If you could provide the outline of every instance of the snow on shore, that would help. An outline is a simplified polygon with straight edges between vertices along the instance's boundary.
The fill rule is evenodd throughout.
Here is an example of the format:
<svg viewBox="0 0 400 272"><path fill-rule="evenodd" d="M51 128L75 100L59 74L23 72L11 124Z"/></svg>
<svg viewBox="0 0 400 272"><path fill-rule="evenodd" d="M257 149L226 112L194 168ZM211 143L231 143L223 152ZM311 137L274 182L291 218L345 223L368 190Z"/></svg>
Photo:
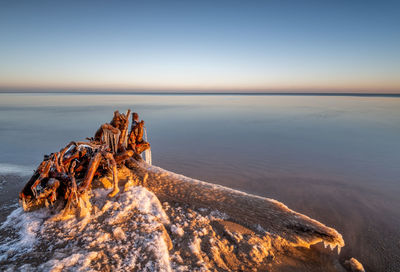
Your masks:
<svg viewBox="0 0 400 272"><path fill-rule="evenodd" d="M89 215L81 220L73 219L65 221L54 221L51 214L46 210L42 210L26 213L20 208L16 209L3 224L0 230L12 234L8 240L0 245L0 265L10 271L17 270L66 271L115 270L135 269L153 271L171 271L168 248L164 239L164 224L168 224L169 220L156 196L142 187L133 187L119 196L118 201L108 200L106 190L98 189L93 191L94 211Z"/></svg>

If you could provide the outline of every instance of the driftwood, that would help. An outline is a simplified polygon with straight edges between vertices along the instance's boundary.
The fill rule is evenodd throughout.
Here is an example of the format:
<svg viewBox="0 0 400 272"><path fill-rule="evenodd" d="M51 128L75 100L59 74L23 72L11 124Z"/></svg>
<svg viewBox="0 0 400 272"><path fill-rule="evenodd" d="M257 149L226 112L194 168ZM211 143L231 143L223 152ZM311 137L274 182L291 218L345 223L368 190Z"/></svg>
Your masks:
<svg viewBox="0 0 400 272"><path fill-rule="evenodd" d="M248 194L225 187L191 179L141 162L140 153L149 144L142 139L143 131L137 133L130 131L128 140L129 111L125 114L120 114L117 110L110 124L103 124L97 131L94 137L87 142L72 142L58 152L46 156L20 193L20 200L25 211L45 206L61 206L63 210L53 218L65 218L73 212L79 211L81 215L85 207L90 207L89 196L93 180L97 179L101 182L109 179L112 173L113 189L109 196L114 197L119 191L119 179L127 191L131 185L143 186L153 192L161 202L181 203L196 208L211 208L224 213L227 218L218 220L217 224L224 224L223 229L227 226L238 226L252 232L262 235L262 240L277 252L288 252L295 247L308 247L321 242L332 249L338 247L338 253L345 244L341 234L317 221L290 209L280 202L270 199ZM143 121L136 128L143 128ZM351 265L356 264L354 260Z"/></svg>
<svg viewBox="0 0 400 272"><path fill-rule="evenodd" d="M124 169L120 170L120 180L126 179L131 180L130 185L141 186L146 188L157 196L161 202L180 203L188 205L197 208L212 208L226 214L230 220L248 228L256 232L260 232L260 227L272 234L277 234L281 239L278 243L295 247L299 246L308 248L312 245L322 242L326 247L329 246L332 250L337 247L338 253L345 244L341 234L334 229L326 226L316 220L312 219L307 216L296 212L290 209L279 201L250 194L239 191L223 186L197 180L162 169L129 159L125 164L129 172L124 173ZM135 177L129 177L131 173L135 173Z"/></svg>
<svg viewBox="0 0 400 272"><path fill-rule="evenodd" d="M23 189L20 193L19 197L24 210L30 210L44 206L53 206L57 199L67 209L77 204L88 195L93 179L111 170L113 177L113 190L110 194L111 198L119 192L118 183L118 168L128 159L133 158L140 159L139 155L143 150L138 150L128 146L129 117L131 112L129 109L125 114L115 111L111 122L101 125L93 138L87 138L89 142L72 142L58 152L49 155L45 155L43 161L38 167Z"/></svg>

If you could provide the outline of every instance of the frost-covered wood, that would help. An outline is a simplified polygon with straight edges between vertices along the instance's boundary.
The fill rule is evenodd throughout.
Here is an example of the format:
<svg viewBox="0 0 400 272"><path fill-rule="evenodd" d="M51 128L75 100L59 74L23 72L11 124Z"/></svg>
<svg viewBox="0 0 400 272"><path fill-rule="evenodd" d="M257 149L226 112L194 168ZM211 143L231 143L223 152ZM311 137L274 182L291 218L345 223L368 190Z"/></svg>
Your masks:
<svg viewBox="0 0 400 272"><path fill-rule="evenodd" d="M187 269L192 270L198 266L209 270L268 270L279 264L290 254L291 261L302 262L307 258L302 255L297 260L298 248L309 248L313 245L321 242L332 249L337 247L339 253L344 244L342 236L336 230L291 209L276 200L257 196L176 174L148 164L141 159L140 153L150 147L142 138L143 132L143 121L134 128L139 130L139 134L132 131L128 134L130 110L125 115L116 111L111 122L101 125L93 138L89 138L87 142L72 142L57 152L46 156L20 193L20 200L25 211L31 211L41 207L48 207L49 212L40 223L41 233L50 237L47 242L51 245L55 231L60 225L65 234L57 234L63 244L68 244L71 237L68 232L73 232L77 240L88 248L82 251L78 246L74 254L80 255L78 265L87 260L105 264L118 263L112 270L126 264L125 260L113 261L109 259L116 246L115 239L119 246L126 244L138 250L134 255L125 255L126 260L132 260L132 265L123 268L136 269L151 263L158 267L166 267L166 272L179 268L182 263L188 264ZM147 237L153 227L157 228L154 242L160 246L160 256L156 256L148 262L144 261L149 256L140 256L144 259L137 262L140 252L146 252L147 243L142 244L135 243L135 239L141 239L141 235ZM93 230L99 230L106 244L103 254L84 254L97 239L97 235ZM169 217L154 215L154 208L147 210L142 214L132 211L133 207L146 207L150 204L156 208L158 214L163 214L166 210ZM58 255L47 259L45 264L38 264L38 267L52 267L54 258L68 266L70 256L60 260ZM340 263L331 263L325 271L343 271ZM141 226L139 221L142 217L155 219ZM71 223L54 224L61 219L72 219ZM107 191L103 189L92 190L95 184L111 190ZM103 270L103 266L99 264L98 268L90 267L95 270ZM317 261L310 256L311 261L322 264L321 260ZM149 233L141 233L145 228L149 228ZM148 203L141 203L143 199L152 200ZM183 253L178 248L188 247ZM111 234L106 233L108 229L112 230ZM200 237L206 237L206 243ZM47 246L41 243L39 248ZM139 199L135 202L135 194ZM330 261L338 261L331 257Z"/></svg>
<svg viewBox="0 0 400 272"><path fill-rule="evenodd" d="M45 155L43 161L35 171L31 178L20 193L20 200L25 210L30 210L44 206L48 207L56 204L63 206L69 210L76 205L79 208L80 199L85 199L91 187L93 179L111 171L113 175L113 190L109 196L114 196L119 192L118 181L118 168L128 159L132 157L138 158L138 156L143 150L128 147L128 136L130 109L125 114L115 111L111 122L101 125L94 137L88 138L89 142L72 142L58 152L53 153L49 155ZM65 215L68 211L63 212Z"/></svg>

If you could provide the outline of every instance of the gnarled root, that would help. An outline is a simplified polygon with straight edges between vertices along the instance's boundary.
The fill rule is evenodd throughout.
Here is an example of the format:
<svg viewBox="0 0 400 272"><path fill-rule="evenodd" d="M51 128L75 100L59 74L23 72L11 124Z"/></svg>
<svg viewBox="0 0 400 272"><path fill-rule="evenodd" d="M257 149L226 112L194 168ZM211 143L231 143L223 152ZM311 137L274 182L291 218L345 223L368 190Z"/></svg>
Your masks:
<svg viewBox="0 0 400 272"><path fill-rule="evenodd" d="M64 218L76 213L78 207L82 216L85 211L90 210L90 204L89 200L91 185L94 178L111 171L113 176L112 192L108 196L113 197L119 193L119 189L118 168L125 164L125 161L139 155L133 150L129 150L127 144L127 140L130 110L125 114L120 114L118 111L114 112L114 117L110 123L103 124L92 139L88 142L71 142L58 152L47 155L19 194L20 201L25 211L27 211L51 205L57 200L64 208L60 216Z"/></svg>

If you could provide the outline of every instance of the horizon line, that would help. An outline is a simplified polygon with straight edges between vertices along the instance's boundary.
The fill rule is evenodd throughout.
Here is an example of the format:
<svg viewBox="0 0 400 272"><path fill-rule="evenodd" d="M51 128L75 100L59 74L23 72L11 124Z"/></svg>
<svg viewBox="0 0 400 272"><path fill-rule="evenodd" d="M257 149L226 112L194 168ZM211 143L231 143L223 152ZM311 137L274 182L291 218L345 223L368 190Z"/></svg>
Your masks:
<svg viewBox="0 0 400 272"><path fill-rule="evenodd" d="M176 91L96 91L92 90L88 91L70 91L72 90L67 91L57 90L59 91L51 90L39 90L41 91L34 90L30 91L22 90L0 90L0 94L78 94L101 95L226 95L261 96L265 95L278 96L280 95L285 96L331 96L347 96L370 97L400 97L400 93L396 92L397 93L388 92L384 93L374 92L246 92L240 91L232 92L210 92L198 91L194 92Z"/></svg>

